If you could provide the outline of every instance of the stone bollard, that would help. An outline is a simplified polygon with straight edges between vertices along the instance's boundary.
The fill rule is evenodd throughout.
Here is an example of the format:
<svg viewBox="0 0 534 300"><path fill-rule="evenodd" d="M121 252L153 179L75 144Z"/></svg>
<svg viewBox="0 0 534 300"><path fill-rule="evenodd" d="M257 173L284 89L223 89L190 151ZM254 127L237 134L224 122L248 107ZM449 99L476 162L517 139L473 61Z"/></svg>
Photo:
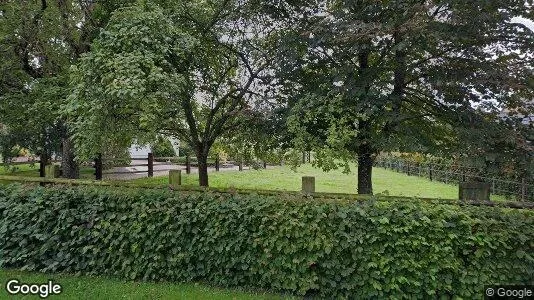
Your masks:
<svg viewBox="0 0 534 300"><path fill-rule="evenodd" d="M60 169L58 165L50 164L52 165L49 165L45 166L45 178L59 178L60 173Z"/></svg>
<svg viewBox="0 0 534 300"><path fill-rule="evenodd" d="M491 187L489 183L479 182L459 182L459 200L487 201L490 201L490 187Z"/></svg>
<svg viewBox="0 0 534 300"><path fill-rule="evenodd" d="M169 173L169 184L171 188L177 187L181 186L181 170L170 170Z"/></svg>
<svg viewBox="0 0 534 300"><path fill-rule="evenodd" d="M303 176L302 179L302 192L308 194L316 193L315 192L315 177L311 176Z"/></svg>

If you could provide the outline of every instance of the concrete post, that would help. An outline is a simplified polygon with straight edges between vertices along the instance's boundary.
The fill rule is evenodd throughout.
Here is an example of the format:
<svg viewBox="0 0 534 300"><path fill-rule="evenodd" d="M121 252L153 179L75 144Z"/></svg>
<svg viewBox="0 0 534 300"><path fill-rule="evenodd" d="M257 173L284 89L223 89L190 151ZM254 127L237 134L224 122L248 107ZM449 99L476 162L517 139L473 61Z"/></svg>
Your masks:
<svg viewBox="0 0 534 300"><path fill-rule="evenodd" d="M308 194L316 193L315 192L315 177L311 176L303 176L302 179L302 192Z"/></svg>
<svg viewBox="0 0 534 300"><path fill-rule="evenodd" d="M459 182L459 199L462 200L488 201L490 201L490 191L491 187L489 183L477 182Z"/></svg>
<svg viewBox="0 0 534 300"><path fill-rule="evenodd" d="M59 178L59 172L60 174L59 166L57 165L52 164L50 165L46 165L45 168L45 178Z"/></svg>
<svg viewBox="0 0 534 300"><path fill-rule="evenodd" d="M177 187L181 185L181 170L170 170L169 173L169 184L171 188Z"/></svg>

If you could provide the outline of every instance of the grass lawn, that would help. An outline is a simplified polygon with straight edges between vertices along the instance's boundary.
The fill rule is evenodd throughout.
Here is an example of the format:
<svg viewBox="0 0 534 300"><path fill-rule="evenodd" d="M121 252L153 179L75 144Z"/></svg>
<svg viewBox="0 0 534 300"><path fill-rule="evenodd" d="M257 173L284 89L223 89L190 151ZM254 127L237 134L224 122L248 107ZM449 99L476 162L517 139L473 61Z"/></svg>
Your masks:
<svg viewBox="0 0 534 300"><path fill-rule="evenodd" d="M357 182L356 166L351 166L352 174L343 174L341 170L326 172L315 168L308 164L298 168L296 172L292 170L288 166L257 170L233 171L225 171L209 173L210 186L226 188L230 187L252 189L300 191L301 187L301 176L315 176L316 192L356 193ZM373 185L375 194L382 193L391 195L436 198L457 199L459 186L432 181L427 179L395 172L379 168L373 168ZM161 185L168 184L168 177L134 179L133 182L140 182L148 184ZM182 185L198 185L198 174L182 175Z"/></svg>
<svg viewBox="0 0 534 300"><path fill-rule="evenodd" d="M341 170L326 172L307 164L299 167L296 172L288 166L256 170L230 171L213 172L209 173L209 181L211 187L227 188L231 187L249 189L299 191L301 188L301 176L316 176L316 192L356 193L357 178L355 165L351 165L352 174L343 174ZM415 176L411 176L380 168L373 168L373 185L375 195L380 193L397 196L451 199L458 199L458 185L438 182ZM14 172L0 166L0 175L10 175L35 177L39 175L38 165L23 164L15 166L19 169ZM152 185L168 185L168 176L163 177L143 178L130 181ZM182 184L186 186L198 186L198 173L188 175L183 172L182 177ZM81 168L81 179L94 179L94 168ZM491 200L505 200L504 196L491 195Z"/></svg>
<svg viewBox="0 0 534 300"><path fill-rule="evenodd" d="M50 299L168 299L280 299L284 299L280 296L263 293L248 292L237 290L216 288L200 284L151 283L145 282L125 282L114 279L100 277L78 276L59 274L52 275L11 270L0 270L0 299L9 299L6 289L6 283L11 279L17 279L22 283L32 283L45 284L50 280L62 286L62 293L59 295L52 295ZM17 297L17 298L28 299L26 298L38 299L38 296Z"/></svg>
<svg viewBox="0 0 534 300"><path fill-rule="evenodd" d="M0 175L11 175L16 176L35 177L39 177L39 163L33 164L24 164L16 165L8 167L2 166L0 164ZM83 179L94 179L94 168L81 168L80 173L80 177Z"/></svg>

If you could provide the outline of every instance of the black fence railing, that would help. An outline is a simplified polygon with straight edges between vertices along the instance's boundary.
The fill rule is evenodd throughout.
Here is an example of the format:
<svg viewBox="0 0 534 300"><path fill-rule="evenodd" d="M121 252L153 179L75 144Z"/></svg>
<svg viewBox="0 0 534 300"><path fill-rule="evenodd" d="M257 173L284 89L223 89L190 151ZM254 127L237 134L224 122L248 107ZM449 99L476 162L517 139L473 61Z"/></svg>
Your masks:
<svg viewBox="0 0 534 300"><path fill-rule="evenodd" d="M515 181L491 176L480 175L477 169L469 166L423 163L418 163L405 160L401 158L378 157L375 161L375 166L391 170L409 175L427 178L432 181L436 181L451 184L456 184L460 182L471 181L485 182L490 184L492 194L501 195L510 198L514 198L518 201L534 201L534 185L523 178L519 181Z"/></svg>

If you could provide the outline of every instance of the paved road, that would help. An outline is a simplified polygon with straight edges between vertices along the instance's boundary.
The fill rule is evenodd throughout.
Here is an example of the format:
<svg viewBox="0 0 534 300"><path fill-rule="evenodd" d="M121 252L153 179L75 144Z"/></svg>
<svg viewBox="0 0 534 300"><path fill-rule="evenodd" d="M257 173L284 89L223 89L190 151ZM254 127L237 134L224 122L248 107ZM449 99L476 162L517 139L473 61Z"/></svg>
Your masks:
<svg viewBox="0 0 534 300"><path fill-rule="evenodd" d="M104 171L103 175L104 179L119 180L128 180L141 178L148 177L147 170L148 172L148 166L131 166L129 167L118 167L108 170ZM167 176L170 169L171 170L184 170L184 174L186 169L185 165L180 165L162 162L154 162L154 177L161 176ZM239 170L239 167L234 165L229 165L224 167L220 167L219 171L230 171ZM142 164L148 164L148 161L136 160L132 161L131 165ZM191 167L191 173L198 173L198 167ZM216 172L214 167L208 167L208 173ZM246 166L242 169L246 170L250 169L250 167ZM108 173L121 172L120 174L110 174ZM144 172L142 173L136 173L138 172Z"/></svg>

